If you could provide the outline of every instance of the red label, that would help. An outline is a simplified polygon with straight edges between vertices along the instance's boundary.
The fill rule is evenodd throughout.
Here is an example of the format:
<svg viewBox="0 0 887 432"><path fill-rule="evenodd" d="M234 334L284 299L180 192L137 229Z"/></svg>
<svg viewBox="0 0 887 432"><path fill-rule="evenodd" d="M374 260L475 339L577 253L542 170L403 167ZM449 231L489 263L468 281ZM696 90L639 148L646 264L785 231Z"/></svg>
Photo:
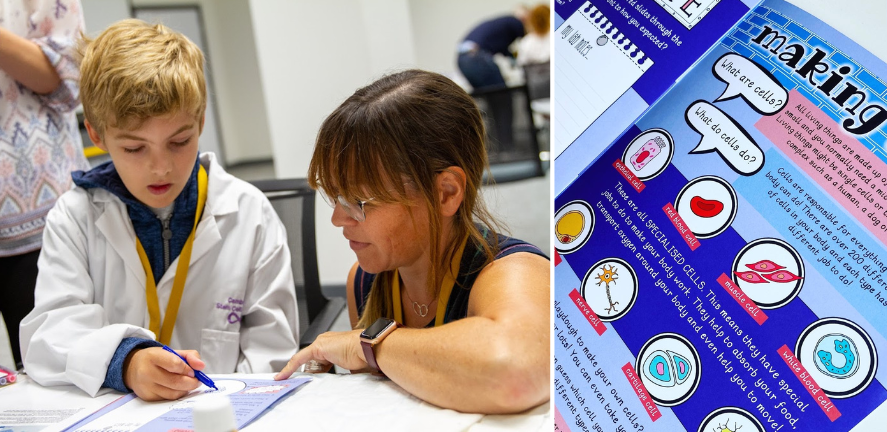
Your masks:
<svg viewBox="0 0 887 432"><path fill-rule="evenodd" d="M606 331L606 327L599 318L588 305L577 290L573 289L569 296L579 310L600 336Z"/></svg>
<svg viewBox="0 0 887 432"><path fill-rule="evenodd" d="M632 172L627 168L621 160L617 159L613 164L613 165L617 170L630 185L639 193L645 188L645 184Z"/></svg>
<svg viewBox="0 0 887 432"><path fill-rule="evenodd" d="M554 258L555 266L559 265L562 260L562 259L559 253L558 253L556 249L554 252Z"/></svg>
<svg viewBox="0 0 887 432"><path fill-rule="evenodd" d="M797 378L807 390L810 395L816 400L817 404L828 417L833 422L841 416L841 414L811 376L809 374L801 363L787 346L783 345L777 352L789 367Z"/></svg>
<svg viewBox="0 0 887 432"><path fill-rule="evenodd" d="M558 432L562 431L567 432L571 432L566 422L560 413L556 406L554 410L555 411L554 426L554 431Z"/></svg>
<svg viewBox="0 0 887 432"><path fill-rule="evenodd" d="M644 385L641 381L631 363L628 363L621 368L631 386L634 390L640 402L641 402L652 421L658 420L662 415L649 395Z"/></svg>
<svg viewBox="0 0 887 432"><path fill-rule="evenodd" d="M719 284L723 287L758 324L761 325L769 318L756 304L752 299L747 296L739 286L734 283L727 275L722 273L722 274L718 279Z"/></svg>
<svg viewBox="0 0 887 432"><path fill-rule="evenodd" d="M663 210L669 219L680 234L684 241L685 241L692 251L694 251L700 246L700 242L688 227L670 202L663 207Z"/></svg>

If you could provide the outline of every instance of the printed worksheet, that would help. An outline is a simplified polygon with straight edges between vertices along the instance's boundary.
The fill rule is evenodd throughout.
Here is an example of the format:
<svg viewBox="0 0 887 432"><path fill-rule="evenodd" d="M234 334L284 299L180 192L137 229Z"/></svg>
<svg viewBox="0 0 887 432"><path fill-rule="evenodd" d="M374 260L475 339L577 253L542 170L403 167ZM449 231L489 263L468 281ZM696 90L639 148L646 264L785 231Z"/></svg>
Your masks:
<svg viewBox="0 0 887 432"><path fill-rule="evenodd" d="M680 76L742 18L757 0L557 0L555 6L557 27L554 31L555 69L555 105L553 150L557 165L555 173L556 192L560 192L640 115L664 93Z"/></svg>
<svg viewBox="0 0 887 432"><path fill-rule="evenodd" d="M753 10L620 137L555 200L555 403L556 431L873 431L860 423L875 410L887 410L887 372L878 353L887 352L887 79L887 64L810 15L781 0L767 0Z"/></svg>
<svg viewBox="0 0 887 432"><path fill-rule="evenodd" d="M306 377L278 381L267 380L228 378L215 380L218 391L203 385L178 401L146 402L131 394L122 397L67 430L77 432L106 431L111 430L119 432L135 431L148 432L163 432L177 430L193 430L192 415L191 410L202 396L212 393L220 393L228 396L233 407L237 428L241 429L280 399L312 380Z"/></svg>

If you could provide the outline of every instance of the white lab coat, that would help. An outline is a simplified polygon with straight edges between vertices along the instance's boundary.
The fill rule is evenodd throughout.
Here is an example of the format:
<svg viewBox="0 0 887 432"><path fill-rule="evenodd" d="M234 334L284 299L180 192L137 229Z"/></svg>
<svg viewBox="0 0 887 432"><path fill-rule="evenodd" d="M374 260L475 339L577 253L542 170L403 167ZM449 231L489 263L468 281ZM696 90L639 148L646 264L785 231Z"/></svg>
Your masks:
<svg viewBox="0 0 887 432"><path fill-rule="evenodd" d="M85 189L77 187L63 195L47 216L35 295L35 309L21 322L21 348L27 374L41 385L74 384L94 397L102 385L111 359L121 339L128 337L155 338L149 330L149 316L146 305L146 275L136 250L135 234L125 206L115 195L103 189ZM259 373L280 370L297 350L298 322L294 285L285 229L266 197L258 189L226 173L210 153L203 153L199 161L208 171L208 192L204 211L196 232L187 279L171 341L172 349L198 349L209 373ZM178 258L156 284L162 318L171 292ZM241 306L239 318L230 314Z"/></svg>

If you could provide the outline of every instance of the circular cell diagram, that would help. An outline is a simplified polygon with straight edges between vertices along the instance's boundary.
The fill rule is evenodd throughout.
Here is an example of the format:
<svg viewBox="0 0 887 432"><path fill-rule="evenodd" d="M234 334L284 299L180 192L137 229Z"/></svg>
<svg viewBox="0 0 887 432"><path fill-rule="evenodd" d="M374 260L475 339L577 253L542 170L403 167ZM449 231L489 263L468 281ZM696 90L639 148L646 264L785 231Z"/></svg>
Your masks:
<svg viewBox="0 0 887 432"><path fill-rule="evenodd" d="M750 412L738 407L723 407L713 411L707 415L698 428L698 432L736 432L741 430L743 432L766 432L763 426Z"/></svg>
<svg viewBox="0 0 887 432"><path fill-rule="evenodd" d="M750 298L762 309L774 309L785 305L797 296L803 286L805 273L803 261L800 255L793 247L783 240L772 238L762 238L751 242L741 249L734 260L732 267L732 279L743 291Z"/></svg>
<svg viewBox="0 0 887 432"><path fill-rule="evenodd" d="M872 381L877 370L877 353L871 338L860 326L843 318L823 318L813 323L802 331L795 348L795 354L815 381L830 398L849 398L863 391Z"/></svg>
<svg viewBox="0 0 887 432"><path fill-rule="evenodd" d="M554 220L555 242L555 248L559 253L563 255L572 253L581 248L589 239L594 227L594 213L591 207L587 202L580 200L574 200L561 207L555 214Z"/></svg>
<svg viewBox="0 0 887 432"><path fill-rule="evenodd" d="M594 264L585 275L580 288L580 293L591 308L602 321L613 321L625 315L635 303L638 292L638 282L636 274L632 267L622 259L616 258L606 258Z"/></svg>
<svg viewBox="0 0 887 432"><path fill-rule="evenodd" d="M673 406L683 403L694 393L698 386L701 375L701 363L698 353L691 343L683 336L673 333L662 333L655 336L645 343L638 355L635 366L637 373L651 397L660 406Z"/></svg>
<svg viewBox="0 0 887 432"><path fill-rule="evenodd" d="M642 181L651 179L662 173L671 161L674 153L674 142L670 134L662 129L655 128L644 131L629 143L625 150L621 159L625 166Z"/></svg>
<svg viewBox="0 0 887 432"><path fill-rule="evenodd" d="M700 239L711 238L726 230L732 223L737 213L737 197L736 193L730 184L722 178L713 176L703 176L694 179L687 183L678 194L675 203L675 208L689 229Z"/></svg>

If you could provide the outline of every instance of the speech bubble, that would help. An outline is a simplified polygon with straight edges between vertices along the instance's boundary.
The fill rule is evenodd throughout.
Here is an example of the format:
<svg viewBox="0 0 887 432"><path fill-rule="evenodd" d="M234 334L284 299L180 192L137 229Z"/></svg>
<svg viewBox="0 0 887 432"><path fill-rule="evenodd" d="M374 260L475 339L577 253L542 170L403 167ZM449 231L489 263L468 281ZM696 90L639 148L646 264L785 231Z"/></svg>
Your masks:
<svg viewBox="0 0 887 432"><path fill-rule="evenodd" d="M772 115L778 112L787 104L788 98L786 90L773 75L756 63L740 55L733 53L722 55L712 66L712 74L721 81L727 83L727 87L722 94L714 102L728 100L741 96L757 112L763 115Z"/></svg>
<svg viewBox="0 0 887 432"><path fill-rule="evenodd" d="M744 128L738 124L728 115L713 105L703 100L697 100L685 110L685 120L692 129L701 134L702 138L695 148L688 153L693 154L699 154L717 151L732 169L741 175L750 176L756 174L764 165L764 154L756 142L752 139Z"/></svg>

